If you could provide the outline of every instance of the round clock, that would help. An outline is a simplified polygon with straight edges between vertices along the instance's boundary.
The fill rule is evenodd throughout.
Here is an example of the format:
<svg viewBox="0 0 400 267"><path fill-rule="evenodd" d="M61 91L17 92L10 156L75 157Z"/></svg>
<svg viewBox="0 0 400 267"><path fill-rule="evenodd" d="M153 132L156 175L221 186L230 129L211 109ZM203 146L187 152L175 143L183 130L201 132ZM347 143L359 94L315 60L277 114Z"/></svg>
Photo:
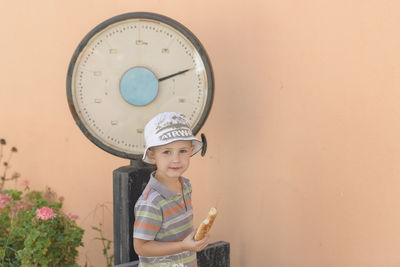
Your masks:
<svg viewBox="0 0 400 267"><path fill-rule="evenodd" d="M204 48L194 34L181 24L170 18L157 14L145 12L135 12L117 16L103 22L88 33L76 49L70 62L67 77L67 98L72 115L85 136L102 149L117 156L130 159L139 159L144 152L145 144L143 133L145 124L158 113L168 111L176 111L185 114L195 135L198 132L208 116L212 104L214 88L214 79L210 61Z"/></svg>

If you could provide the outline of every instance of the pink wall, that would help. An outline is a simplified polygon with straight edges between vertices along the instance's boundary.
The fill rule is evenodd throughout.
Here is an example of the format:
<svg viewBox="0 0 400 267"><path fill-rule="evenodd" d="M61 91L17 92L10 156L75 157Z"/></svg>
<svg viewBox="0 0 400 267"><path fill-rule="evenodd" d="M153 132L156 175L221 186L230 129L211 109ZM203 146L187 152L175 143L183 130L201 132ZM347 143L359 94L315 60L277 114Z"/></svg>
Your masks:
<svg viewBox="0 0 400 267"><path fill-rule="evenodd" d="M271 0L235 1L231 0L211 1L156 0L136 1L30 1L0 1L0 74L0 136L20 149L12 167L31 180L33 189L41 189L48 185L65 198L65 210L81 215L78 223L87 229L80 260L82 264L87 260L94 266L104 266L99 243L90 227L103 220L107 237L112 238L112 204L106 204L110 211L91 213L99 203L112 202L112 171L129 162L107 154L90 143L75 125L67 105L65 89L66 72L72 53L85 34L100 22L119 14L136 11L149 11L167 15L183 23L197 35L207 50L213 64L216 80L216 93L212 112L203 130L209 140L209 151L205 158L195 157L187 174L194 187L195 220L197 225L210 207L219 199L220 214L212 231L212 241L223 240L231 242L232 267L285 266L398 266L400 262L400 179L400 89L400 38L398 32L400 2L390 0L318 1Z"/></svg>

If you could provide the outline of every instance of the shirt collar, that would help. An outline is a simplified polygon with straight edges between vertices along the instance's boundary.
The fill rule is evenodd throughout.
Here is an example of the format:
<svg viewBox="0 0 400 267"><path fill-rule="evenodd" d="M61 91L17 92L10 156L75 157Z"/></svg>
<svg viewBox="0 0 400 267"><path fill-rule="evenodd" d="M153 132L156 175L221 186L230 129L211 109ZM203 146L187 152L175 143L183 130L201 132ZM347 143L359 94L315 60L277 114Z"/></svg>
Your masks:
<svg viewBox="0 0 400 267"><path fill-rule="evenodd" d="M165 198L169 199L177 196L180 195L180 194L173 192L170 190L154 177L156 171L155 171L151 173L150 179L148 184L151 188L155 190L161 195ZM183 179L181 177L179 178L183 188L183 190L185 185Z"/></svg>

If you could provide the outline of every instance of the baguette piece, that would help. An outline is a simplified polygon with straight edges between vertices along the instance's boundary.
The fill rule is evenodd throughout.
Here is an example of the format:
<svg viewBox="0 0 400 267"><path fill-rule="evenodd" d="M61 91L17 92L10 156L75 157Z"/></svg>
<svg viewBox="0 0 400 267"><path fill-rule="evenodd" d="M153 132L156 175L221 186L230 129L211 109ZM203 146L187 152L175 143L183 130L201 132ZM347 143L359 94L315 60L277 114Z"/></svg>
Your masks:
<svg viewBox="0 0 400 267"><path fill-rule="evenodd" d="M213 207L212 207L209 212L207 217L200 225L195 235L194 239L197 241L203 239L206 233L210 230L217 215L217 209Z"/></svg>

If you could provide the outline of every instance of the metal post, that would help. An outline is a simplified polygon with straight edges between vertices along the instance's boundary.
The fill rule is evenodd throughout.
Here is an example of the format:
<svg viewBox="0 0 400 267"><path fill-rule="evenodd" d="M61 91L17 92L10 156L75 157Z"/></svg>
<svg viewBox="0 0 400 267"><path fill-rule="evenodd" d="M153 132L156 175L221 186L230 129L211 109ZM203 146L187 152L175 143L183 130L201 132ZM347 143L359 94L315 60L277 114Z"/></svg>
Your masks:
<svg viewBox="0 0 400 267"><path fill-rule="evenodd" d="M114 264L118 264L130 262L139 259L133 248L133 236L134 214L134 206L144 189L150 177L150 173L155 170L155 166L147 164L139 160L132 160L130 166L123 166L113 171L113 194L114 238Z"/></svg>

